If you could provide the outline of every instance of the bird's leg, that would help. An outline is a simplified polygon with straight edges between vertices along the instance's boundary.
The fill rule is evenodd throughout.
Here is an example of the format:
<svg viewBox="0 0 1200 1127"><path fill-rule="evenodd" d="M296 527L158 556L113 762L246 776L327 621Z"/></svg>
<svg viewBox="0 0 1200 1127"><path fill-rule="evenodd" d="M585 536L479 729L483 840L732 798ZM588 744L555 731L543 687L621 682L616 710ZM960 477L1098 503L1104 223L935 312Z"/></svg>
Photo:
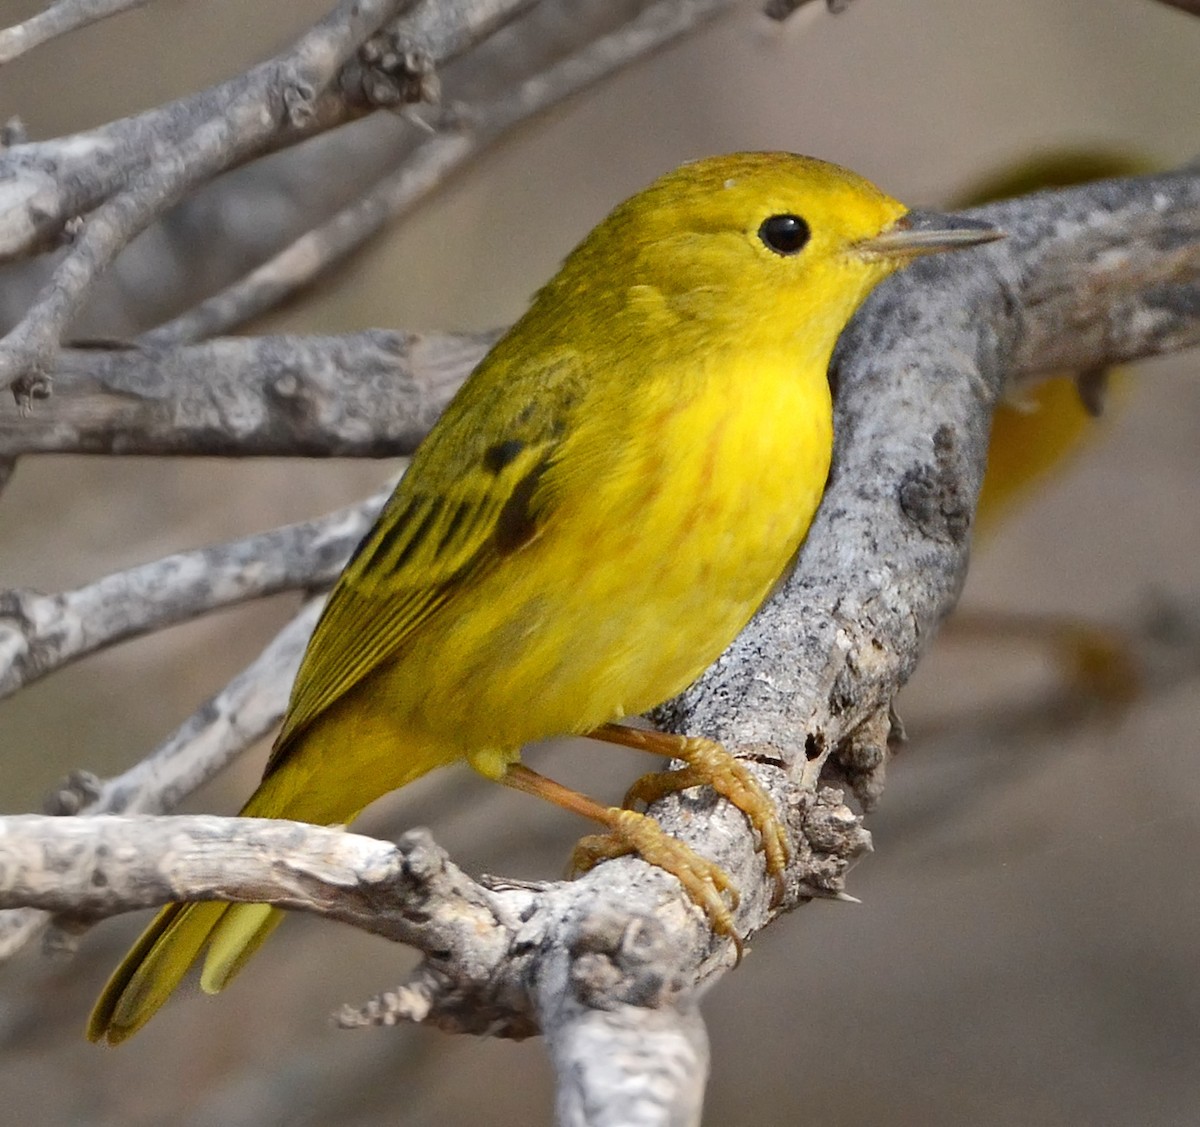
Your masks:
<svg viewBox="0 0 1200 1127"><path fill-rule="evenodd" d="M783 893L783 874L791 855L786 830L779 816L775 802L745 765L736 759L718 742L700 737L693 737L609 723L589 733L589 737L683 761L685 766L679 769L648 774L636 780L625 796L625 806L632 807L639 803L647 806L665 796L692 787L707 784L741 811L759 835L768 873L776 880L776 901Z"/></svg>
<svg viewBox="0 0 1200 1127"><path fill-rule="evenodd" d="M544 799L564 809L599 823L608 829L608 834L585 837L578 843L572 857L571 874L576 875L607 859L633 854L676 877L690 898L706 914L714 933L728 936L733 940L740 959L742 943L735 930L732 911L738 904L738 894L729 877L720 867L702 857L684 843L666 833L654 819L642 813L619 807L607 807L519 763L508 764L499 781L512 788Z"/></svg>

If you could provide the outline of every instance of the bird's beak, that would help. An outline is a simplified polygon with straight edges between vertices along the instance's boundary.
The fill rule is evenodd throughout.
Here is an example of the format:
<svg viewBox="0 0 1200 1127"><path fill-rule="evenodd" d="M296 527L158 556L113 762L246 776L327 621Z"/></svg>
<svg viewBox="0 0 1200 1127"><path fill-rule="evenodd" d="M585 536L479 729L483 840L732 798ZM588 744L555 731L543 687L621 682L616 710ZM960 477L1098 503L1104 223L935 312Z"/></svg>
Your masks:
<svg viewBox="0 0 1200 1127"><path fill-rule="evenodd" d="M963 248L993 241L1007 237L1005 232L982 221L934 212L912 210L906 213L877 235L857 242L852 246L860 255L869 258L909 259Z"/></svg>

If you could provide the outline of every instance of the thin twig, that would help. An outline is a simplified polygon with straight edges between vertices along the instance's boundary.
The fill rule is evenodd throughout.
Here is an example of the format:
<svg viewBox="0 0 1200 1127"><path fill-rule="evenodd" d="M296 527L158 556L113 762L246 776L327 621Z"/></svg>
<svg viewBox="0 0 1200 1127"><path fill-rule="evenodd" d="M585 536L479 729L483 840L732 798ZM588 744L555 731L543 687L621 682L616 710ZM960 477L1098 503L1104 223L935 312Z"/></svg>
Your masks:
<svg viewBox="0 0 1200 1127"><path fill-rule="evenodd" d="M291 50L251 72L257 76L225 109L223 114L200 125L172 157L136 175L125 190L96 209L27 314L0 344L0 390L13 386L26 399L44 385L62 336L82 304L93 282L132 238L192 187L262 148L277 133L282 122L308 119L314 114L313 103L359 46L395 13L401 0L343 0L331 15L307 32Z"/></svg>
<svg viewBox="0 0 1200 1127"><path fill-rule="evenodd" d="M531 0L457 0L452 6L427 0L368 41L368 36L413 0L344 0L336 10L297 44L297 48L330 27L347 29L363 50L332 76L320 66L306 68L296 49L210 88L101 127L61 139L12 145L0 154L0 263L53 247L74 219L127 192L140 177L154 182L154 170L164 161L168 168L187 158L190 141L203 127L221 124L233 107L249 105L248 121L265 130L249 152L232 153L226 167L252 155L264 155L354 120L379 108L436 97L436 69L527 9Z"/></svg>
<svg viewBox="0 0 1200 1127"><path fill-rule="evenodd" d="M57 0L38 13L22 22L0 30L0 65L9 62L23 54L53 39L87 25L145 5L150 0Z"/></svg>

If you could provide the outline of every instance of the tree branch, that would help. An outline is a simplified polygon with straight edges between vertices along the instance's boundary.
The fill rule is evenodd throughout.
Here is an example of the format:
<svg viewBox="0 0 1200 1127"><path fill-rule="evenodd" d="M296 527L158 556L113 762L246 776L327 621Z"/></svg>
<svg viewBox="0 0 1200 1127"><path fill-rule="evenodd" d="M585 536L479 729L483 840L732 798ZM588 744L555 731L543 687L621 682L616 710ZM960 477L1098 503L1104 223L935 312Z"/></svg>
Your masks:
<svg viewBox="0 0 1200 1127"><path fill-rule="evenodd" d="M541 113L632 62L642 58L726 10L729 0L689 0L655 4L618 29L523 81L516 89L476 105L457 107L440 132L423 143L403 164L360 198L279 252L239 281L185 313L141 336L141 343L160 347L197 341L226 332L286 301L375 236L386 225L412 209L456 171L522 122Z"/></svg>
<svg viewBox="0 0 1200 1127"><path fill-rule="evenodd" d="M181 553L105 577L80 589L50 596L27 590L0 591L0 699L65 665L118 642L197 617L212 610L288 590L330 585L388 497L386 492L316 520L295 524L228 543Z"/></svg>
<svg viewBox="0 0 1200 1127"><path fill-rule="evenodd" d="M57 0L42 11L18 24L0 30L0 66L53 39L87 25L144 5L150 0Z"/></svg>
<svg viewBox="0 0 1200 1127"><path fill-rule="evenodd" d="M982 252L921 262L876 290L840 340L834 363L838 397L834 474L793 577L700 681L660 713L660 720L676 729L702 732L739 747L769 747L804 781L816 776L834 750L861 800L870 805L882 779L890 703L956 599L965 573L971 518L985 462L990 411L1011 375L1109 364L1200 343L1200 176L1193 170L1151 178L1110 181L993 205L972 212L1009 231L1010 238Z"/></svg>
<svg viewBox="0 0 1200 1127"><path fill-rule="evenodd" d="M302 126L317 117L317 103L351 55L396 12L401 0L344 0L329 16L304 35L290 51L254 69L239 84L241 88L225 102L220 112L199 123L180 144L132 176L119 192L96 208L24 318L0 342L0 390L20 382L26 395L46 377L62 335L79 309L92 283L132 238L194 186L269 145L285 124Z"/></svg>
<svg viewBox="0 0 1200 1127"><path fill-rule="evenodd" d="M0 458L39 452L259 455L289 453L381 456L409 452L495 335L409 334L377 331L338 338L290 337L220 340L205 345L165 350L80 350L64 352L55 376L57 395L30 417L0 414ZM1030 197L976 212L1003 222L1026 214L1030 223L1050 223L1060 216L1076 230L1060 239L1051 227L1041 227L1021 255L1037 255L1037 272L1023 298L1031 304L1025 328L1006 360L1013 381L1058 368L1083 368L1185 347L1196 340L1195 288L1197 219L1190 204L1200 173L1194 169L1153 177L1121 179ZM1103 231L1087 241L1079 230L1093 215L1104 221ZM1139 238L1123 244L1117 218L1134 226ZM1012 260L1011 270L1025 270L1023 261ZM1122 331L1112 332L1109 313Z"/></svg>
<svg viewBox="0 0 1200 1127"><path fill-rule="evenodd" d="M106 781L86 772L75 772L46 804L52 815L94 815L114 813L157 813L171 809L275 727L285 710L292 682L325 599L311 599L243 672L187 719L157 750L122 774ZM48 915L30 908L0 913L0 962L16 953L50 923Z"/></svg>
<svg viewBox="0 0 1200 1127"><path fill-rule="evenodd" d="M702 680L661 714L672 726L723 739L750 761L787 822L795 847L778 904L744 817L706 792L677 795L654 806L663 826L726 869L742 893L736 924L747 935L814 895L836 896L870 839L827 779L844 776L867 803L876 797L887 752L888 707L956 597L965 570L971 515L984 461L988 418L1009 370L1112 362L1200 341L1200 175L1194 171L1037 196L977 211L1010 231L1010 240L972 253L924 261L879 287L842 338L837 357L836 469L793 578ZM577 883L491 890L489 904L521 904L503 953L458 967L428 956L413 979L365 1014L380 1021L422 1016L451 1028L495 1028L524 1033L533 1013L559 1069L561 1114L599 1107L610 1093L634 1082L615 1053L615 1080L597 1074L590 1033L601 1027L605 1044L619 1043L626 1024L648 1034L661 1013L663 1042L674 1047L685 1067L658 1070L668 1103L647 1095L647 1122L669 1122L669 1108L699 1105L672 1077L690 1073L703 1051L687 1044L690 998L733 962L730 945L715 939L672 879L632 857L605 863ZM299 904L309 876L288 874L284 902ZM405 907L372 902L370 914L390 919ZM420 908L438 927L446 922L429 901ZM155 895L176 897L180 890L166 879ZM99 835L134 833L103 826ZM263 884L244 893L262 899ZM132 863L124 853L106 864ZM211 896L231 894L224 883Z"/></svg>
<svg viewBox="0 0 1200 1127"><path fill-rule="evenodd" d="M31 414L0 413L0 458L32 453L173 454L231 456L395 456L411 453L465 377L486 351L496 334L421 334L375 330L341 337L300 337L228 338L165 351L136 348L69 349L60 354L55 379L56 395Z"/></svg>
<svg viewBox="0 0 1200 1127"><path fill-rule="evenodd" d="M346 0L295 44L292 50L219 87L125 122L123 131L142 137L130 162L112 196L91 201L94 209L28 312L0 343L0 389L13 386L21 400L46 391L49 370L60 340L96 280L134 236L199 183L244 160L358 116L382 104L394 104L435 97L431 68L452 58L526 8L532 0L454 0L450 3L419 2L412 17L396 22L382 41L367 42L399 9L405 0ZM7 182L0 198L0 226L14 231L18 248L43 244L70 215L53 206L62 170L43 171L40 179ZM28 169L30 154L19 153L14 163ZM74 139L72 150L90 149L89 140ZM361 47L359 61L347 63Z"/></svg>
<svg viewBox="0 0 1200 1127"><path fill-rule="evenodd" d="M245 109L245 124L258 138L245 137L244 152L230 154L230 165L253 153L270 153L354 120L381 106L432 98L437 94L433 68L451 61L529 7L533 0L456 0L452 3L405 0L344 0L290 50L223 83L147 111L70 137L11 145L0 156L0 263L51 247L73 219L126 192L128 183L162 161L178 161L180 146L205 126L216 126L236 106ZM413 11L380 32L380 28L405 7Z"/></svg>

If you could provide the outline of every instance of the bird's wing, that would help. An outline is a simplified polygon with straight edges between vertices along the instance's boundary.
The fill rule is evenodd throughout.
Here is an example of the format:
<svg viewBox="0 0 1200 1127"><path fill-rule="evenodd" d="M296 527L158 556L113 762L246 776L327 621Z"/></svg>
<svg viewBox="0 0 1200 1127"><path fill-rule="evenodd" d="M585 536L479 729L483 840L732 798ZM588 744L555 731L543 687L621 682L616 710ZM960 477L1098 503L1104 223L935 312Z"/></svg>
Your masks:
<svg viewBox="0 0 1200 1127"><path fill-rule="evenodd" d="M420 449L373 528L364 537L332 591L300 667L287 714L266 771L278 767L293 740L316 717L403 647L407 638L473 578L536 538L553 506L551 491L541 487L579 396L579 373L573 360L560 356L536 369L477 371Z"/></svg>

